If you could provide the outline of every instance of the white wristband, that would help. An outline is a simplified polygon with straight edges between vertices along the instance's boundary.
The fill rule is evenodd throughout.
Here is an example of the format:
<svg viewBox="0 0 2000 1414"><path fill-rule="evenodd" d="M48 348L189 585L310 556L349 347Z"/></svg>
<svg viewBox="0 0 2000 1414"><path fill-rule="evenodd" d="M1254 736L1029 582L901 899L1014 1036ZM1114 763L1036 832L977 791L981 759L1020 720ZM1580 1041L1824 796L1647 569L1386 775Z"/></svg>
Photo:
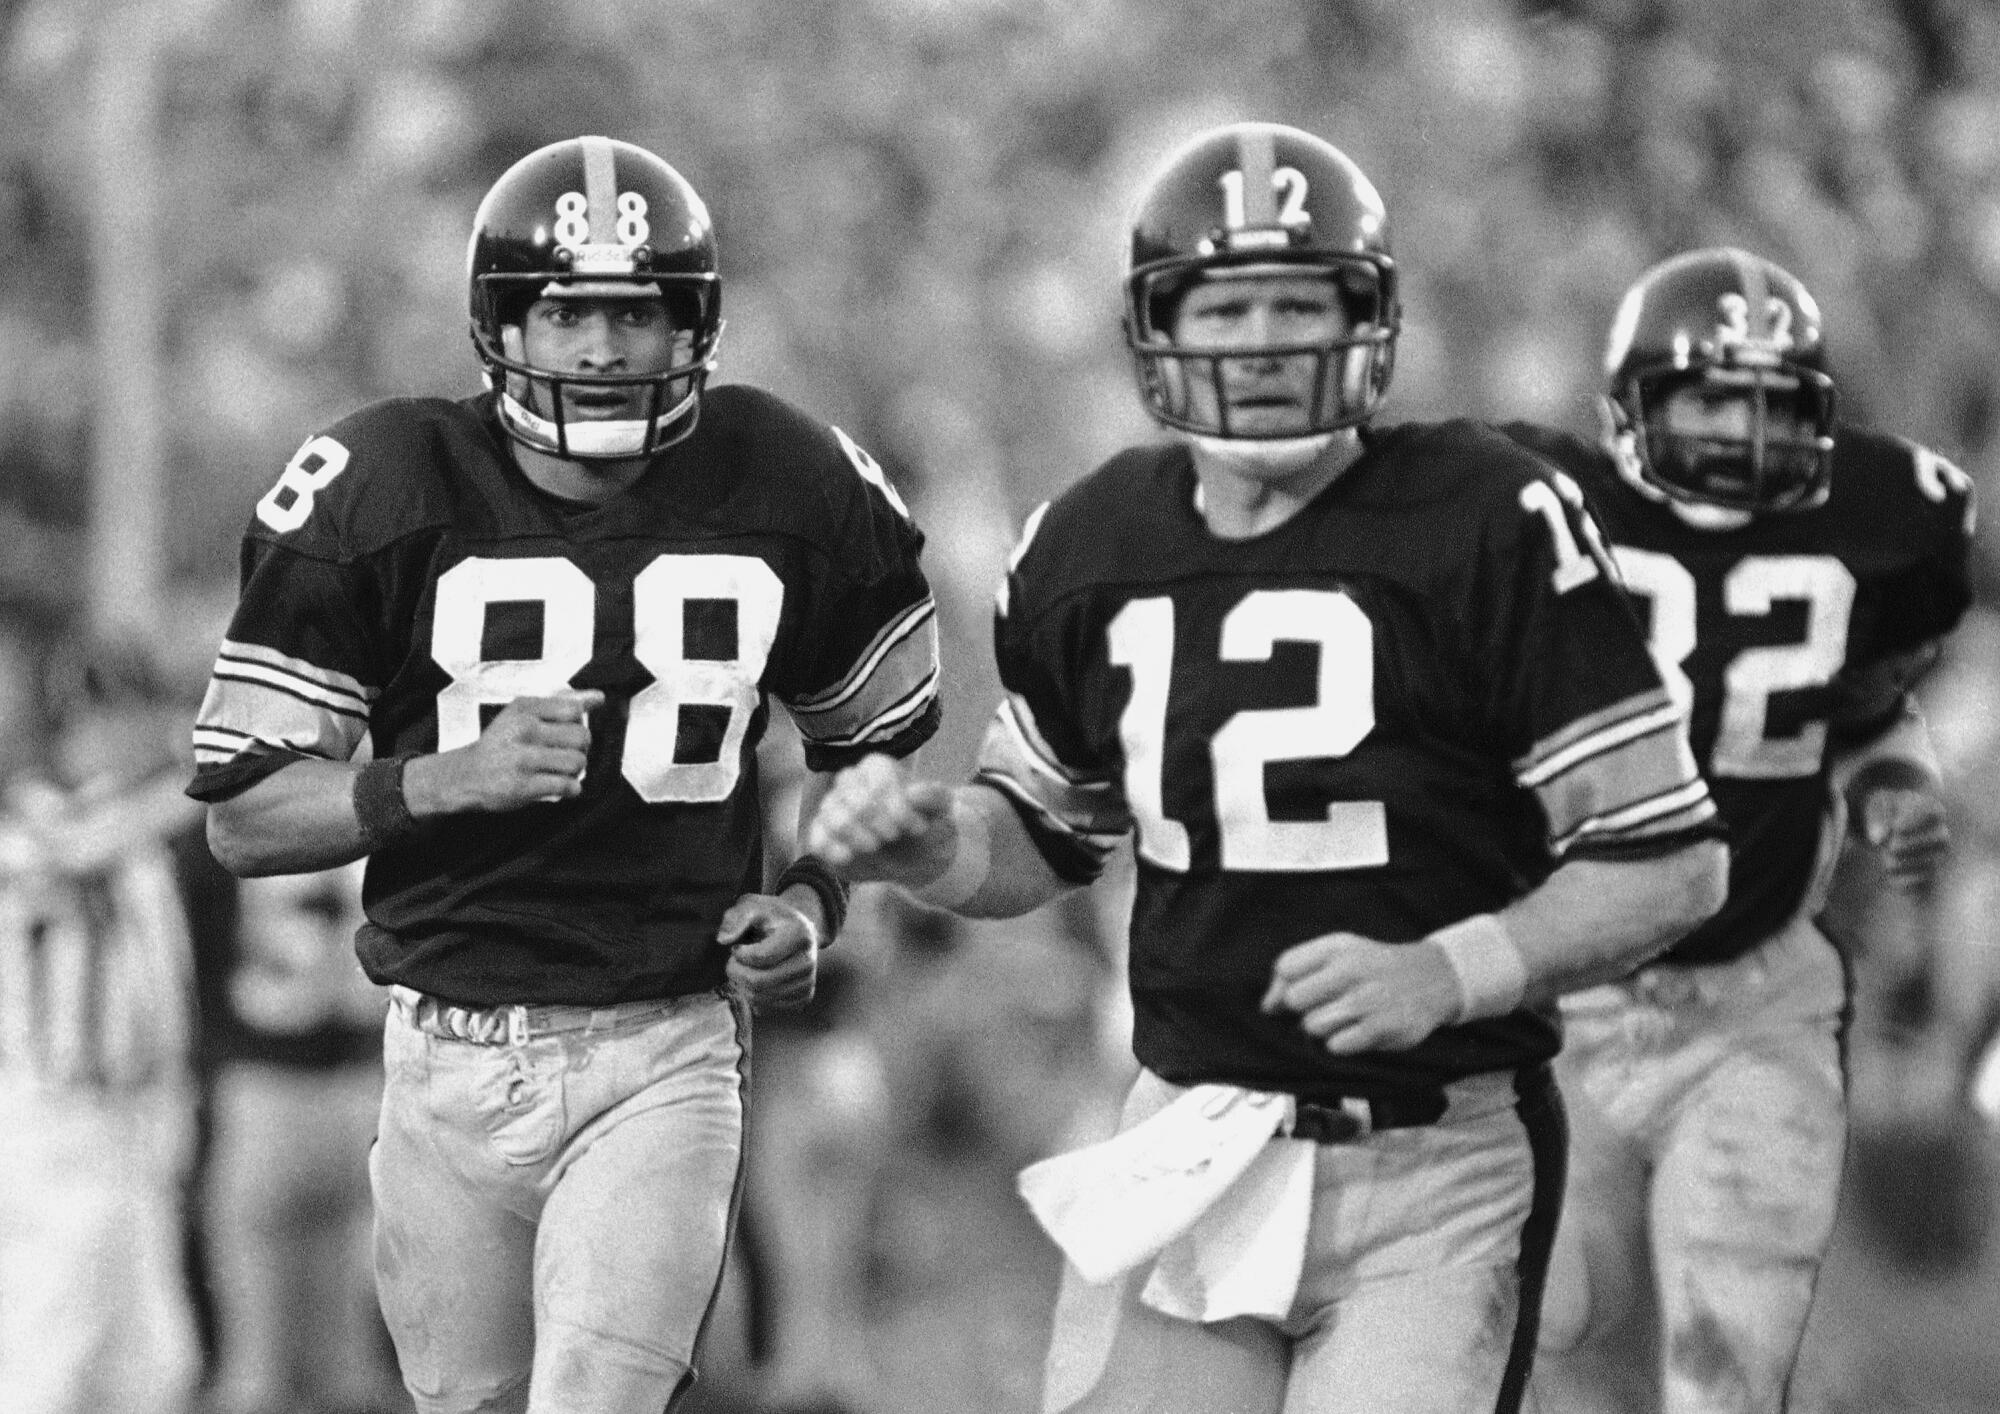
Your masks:
<svg viewBox="0 0 2000 1414"><path fill-rule="evenodd" d="M954 910L972 898L986 881L991 869L991 845L990 826L983 812L976 807L968 807L956 793L952 805L951 816L956 832L956 847L951 863L944 873L924 886L910 891L917 900L932 907Z"/></svg>
<svg viewBox="0 0 2000 1414"><path fill-rule="evenodd" d="M1527 962L1499 917L1488 912L1467 918L1427 936L1442 951L1458 982L1462 1001L1455 1022L1506 1015L1518 1008L1524 999L1528 978Z"/></svg>

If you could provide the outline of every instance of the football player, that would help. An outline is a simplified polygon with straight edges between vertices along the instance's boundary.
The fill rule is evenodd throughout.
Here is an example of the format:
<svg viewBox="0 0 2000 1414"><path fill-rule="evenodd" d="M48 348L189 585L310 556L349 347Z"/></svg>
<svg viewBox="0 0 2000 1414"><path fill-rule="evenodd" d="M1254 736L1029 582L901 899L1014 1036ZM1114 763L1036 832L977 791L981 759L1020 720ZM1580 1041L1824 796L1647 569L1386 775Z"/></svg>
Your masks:
<svg viewBox="0 0 2000 1414"><path fill-rule="evenodd" d="M1203 134L1168 159L1139 197L1125 287L1128 335L1146 408L1178 436L1122 452L1031 517L1000 593L995 643L1005 695L969 785L914 781L880 755L842 773L809 829L815 849L854 879L888 879L965 915L1012 916L1093 880L1128 833L1138 854L1129 965L1138 1074L1117 1137L1027 1169L1022 1190L1068 1258L1046 1373L1045 1408L1099 1411L1512 1411L1521 1398L1562 1173L1562 1118L1546 1065L1558 1045L1551 999L1579 983L1620 975L1707 915L1721 896L1725 852L1680 719L1574 490L1498 434L1465 421L1373 428L1398 339L1397 271L1377 190L1342 152L1281 124L1237 123Z"/></svg>
<svg viewBox="0 0 2000 1414"><path fill-rule="evenodd" d="M1682 254L1649 269L1626 293L1609 332L1602 444L1521 424L1507 429L1584 487L1648 621L1652 649L1678 703L1690 711L1692 744L1728 827L1732 859L1727 902L1715 916L1632 976L1565 997L1561 1074L1575 1136L1568 1202L1545 1314L1536 1398L1544 1411L1658 1407L1670 1413L1780 1410L1832 1224L1846 1135L1839 1029L1847 992L1842 960L1813 922L1846 825L1881 852L1890 877L1917 888L1935 872L1947 841L1936 766L1910 691L1968 604L1967 553L1974 512L1970 479L1936 453L1899 438L1837 423L1820 310L1800 281L1765 258L1723 247Z"/></svg>
<svg viewBox="0 0 2000 1414"><path fill-rule="evenodd" d="M766 892L755 752L775 696L798 724L813 777L872 751L913 751L938 724L935 607L918 559L922 538L875 461L849 436L748 385L705 388L723 328L714 233L703 200L667 162L626 142L586 136L539 148L502 174L477 209L468 250L471 333L491 388L465 401L418 398L375 403L307 440L254 511L244 543L241 596L196 727L195 797L208 801L215 854L240 875L320 870L367 855L359 952L368 976L391 987L381 1131L372 1156L378 1286L406 1383L421 1408L655 1413L691 1378L698 1334L718 1284L743 1158L747 1007L803 1003L845 906L844 890L824 864L800 855Z"/></svg>

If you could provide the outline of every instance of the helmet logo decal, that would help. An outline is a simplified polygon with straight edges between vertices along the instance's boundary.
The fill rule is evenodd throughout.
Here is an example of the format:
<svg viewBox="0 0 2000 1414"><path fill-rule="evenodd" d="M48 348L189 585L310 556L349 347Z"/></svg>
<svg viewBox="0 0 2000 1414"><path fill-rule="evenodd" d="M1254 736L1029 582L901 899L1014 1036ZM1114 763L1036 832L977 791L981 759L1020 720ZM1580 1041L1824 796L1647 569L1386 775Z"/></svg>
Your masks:
<svg viewBox="0 0 2000 1414"><path fill-rule="evenodd" d="M552 233L557 246L572 253L577 274L600 273L629 274L635 270L634 254L651 236L645 197L637 191L621 192L616 199L616 219L607 239L592 239L591 203L584 194L573 191L562 193L555 205L557 216Z"/></svg>
<svg viewBox="0 0 2000 1414"><path fill-rule="evenodd" d="M646 198L636 190L618 191L612 145L603 138L587 137L579 140L582 150L585 192L565 191L555 202L556 219L552 232L556 245L572 255L572 269L579 274L633 274L636 252L651 236Z"/></svg>
<svg viewBox="0 0 2000 1414"><path fill-rule="evenodd" d="M1290 227L1308 224L1310 219L1305 207L1308 187L1306 176L1295 167L1279 167L1270 174L1269 193L1282 195L1282 202L1274 208L1269 195L1260 204L1262 211L1251 212L1247 201L1245 174L1240 170L1225 171L1217 180L1224 193L1224 221L1234 239L1242 239L1235 235L1248 225L1267 226L1273 224Z"/></svg>
<svg viewBox="0 0 2000 1414"><path fill-rule="evenodd" d="M1217 180L1223 194L1223 242L1228 250L1282 248L1290 243L1292 231L1311 224L1306 208L1308 185L1305 175L1294 166L1276 166L1275 143L1269 130L1251 128L1240 141L1241 167L1223 172ZM1204 253L1213 253L1213 242L1204 242Z"/></svg>
<svg viewBox="0 0 2000 1414"><path fill-rule="evenodd" d="M1763 301L1764 331L1755 331L1749 326L1750 301L1745 295L1733 291L1722 294L1717 301L1720 315L1715 334L1715 352L1742 364L1776 367L1796 343L1791 330L1793 314L1790 304L1777 295L1767 295Z"/></svg>
<svg viewBox="0 0 2000 1414"><path fill-rule="evenodd" d="M620 194L617 203L618 219L614 229L619 243L630 246L636 246L644 243L651 236L650 227L646 219L647 205L644 195L636 191L628 191Z"/></svg>

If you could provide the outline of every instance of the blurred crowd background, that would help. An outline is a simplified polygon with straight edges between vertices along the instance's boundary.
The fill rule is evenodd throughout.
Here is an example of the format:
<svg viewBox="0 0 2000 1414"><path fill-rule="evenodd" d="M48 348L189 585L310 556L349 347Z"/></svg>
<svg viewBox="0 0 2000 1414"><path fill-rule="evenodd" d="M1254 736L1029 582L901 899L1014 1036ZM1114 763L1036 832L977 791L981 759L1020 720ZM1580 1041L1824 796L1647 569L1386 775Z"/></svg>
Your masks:
<svg viewBox="0 0 2000 1414"><path fill-rule="evenodd" d="M0 0L0 600L44 634L141 637L180 693L197 694L234 591L237 541L250 509L306 435L367 399L478 389L465 323L464 246L476 200L511 161L551 139L598 131L659 151L705 195L719 227L727 322L719 379L762 383L849 430L885 464L925 528L945 626L947 728L920 758L937 775L964 771L995 695L986 649L991 590L1024 514L1122 444L1146 435L1117 321L1127 202L1151 165L1203 126L1249 116L1303 125L1353 155L1387 200L1407 311L1388 417L1531 417L1592 429L1603 333L1620 292L1650 262L1689 245L1737 243L1790 267L1820 299L1846 415L1919 439L1959 462L2000 507L2000 13L1986 0L748 0ZM1029 1410L1055 1264L1012 1196L1013 1169L1098 1125L1122 1078L1115 886L1015 927L971 932L865 893L813 1012L770 1030L758 1122L763 1177L710 1400L744 1410L840 1391L854 1410ZM1986 1011L2000 898L2000 516L1986 518L1975 551L1979 604L1926 693L1953 787L1960 852L1939 920L1914 926L1856 881L1843 908L1858 960L1856 1181L1814 1348L1826 1408L1954 1413L2000 1406L2000 1280L1985 1252L1989 1138L1954 1107L1959 1051Z"/></svg>

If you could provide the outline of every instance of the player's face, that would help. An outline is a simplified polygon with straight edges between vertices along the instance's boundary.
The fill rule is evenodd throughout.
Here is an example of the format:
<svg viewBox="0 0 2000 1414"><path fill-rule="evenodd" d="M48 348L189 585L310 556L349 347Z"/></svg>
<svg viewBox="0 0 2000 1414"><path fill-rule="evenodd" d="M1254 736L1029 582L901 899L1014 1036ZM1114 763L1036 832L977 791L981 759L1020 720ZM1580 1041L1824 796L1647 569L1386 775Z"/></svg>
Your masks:
<svg viewBox="0 0 2000 1414"><path fill-rule="evenodd" d="M1334 282L1321 274L1272 274L1197 281L1182 297L1169 333L1177 346L1207 350L1245 349L1244 355L1218 359L1214 380L1190 369L1189 400L1196 418L1216 421L1218 395L1227 411L1227 426L1237 433L1264 436L1302 434L1309 430L1316 385L1331 369L1312 353L1282 354L1267 351L1278 346L1318 344L1345 336L1352 330Z"/></svg>
<svg viewBox="0 0 2000 1414"><path fill-rule="evenodd" d="M662 298L654 294L637 297L571 297L538 299L526 311L522 331L524 361L533 366L571 374L639 374L659 372L688 357L693 334L676 326ZM596 387L564 385L564 418L583 420L632 420L647 416L650 398L642 385ZM538 385L530 393L538 403L548 394Z"/></svg>

